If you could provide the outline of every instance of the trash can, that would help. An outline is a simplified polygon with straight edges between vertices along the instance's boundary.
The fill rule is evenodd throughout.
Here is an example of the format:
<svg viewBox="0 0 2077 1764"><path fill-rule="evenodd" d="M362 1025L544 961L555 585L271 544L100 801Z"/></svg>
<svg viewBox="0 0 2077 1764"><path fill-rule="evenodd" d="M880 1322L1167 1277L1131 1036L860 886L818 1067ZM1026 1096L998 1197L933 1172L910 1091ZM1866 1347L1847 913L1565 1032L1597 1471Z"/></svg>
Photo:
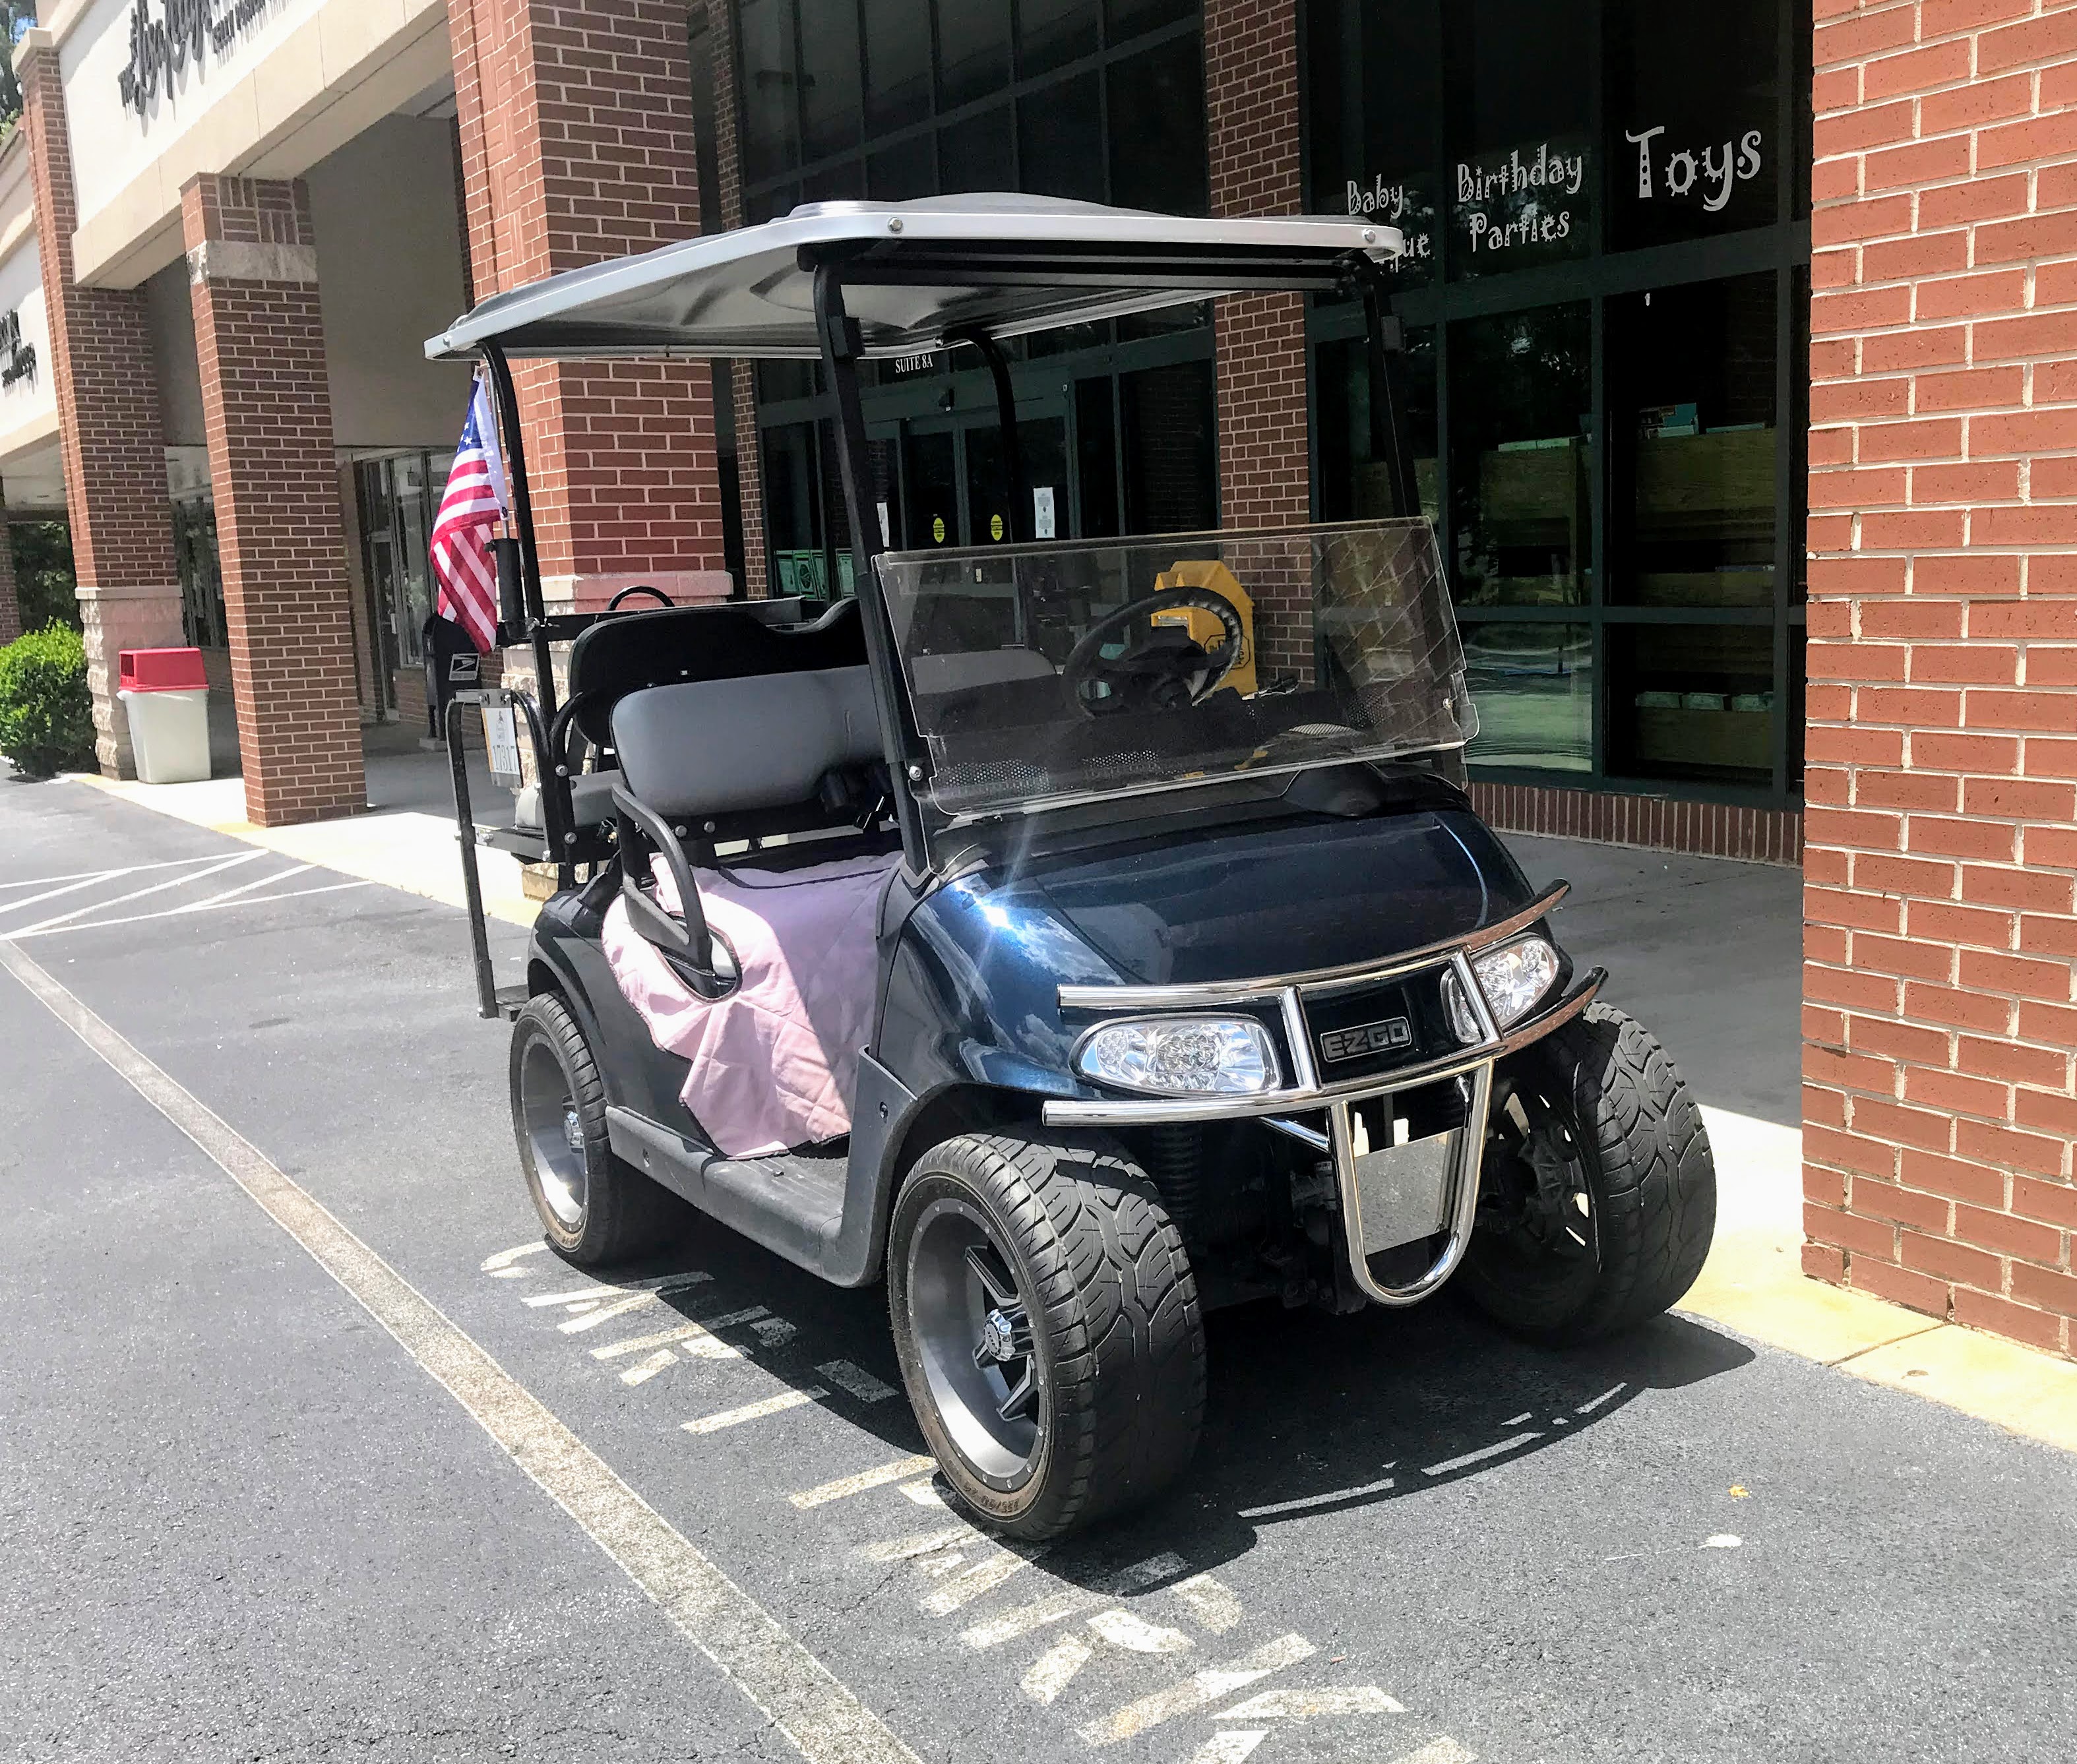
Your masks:
<svg viewBox="0 0 2077 1764"><path fill-rule="evenodd" d="M207 780L211 775L207 709L208 687L198 648L165 648L120 651L119 697L125 708L139 780L150 784Z"/></svg>

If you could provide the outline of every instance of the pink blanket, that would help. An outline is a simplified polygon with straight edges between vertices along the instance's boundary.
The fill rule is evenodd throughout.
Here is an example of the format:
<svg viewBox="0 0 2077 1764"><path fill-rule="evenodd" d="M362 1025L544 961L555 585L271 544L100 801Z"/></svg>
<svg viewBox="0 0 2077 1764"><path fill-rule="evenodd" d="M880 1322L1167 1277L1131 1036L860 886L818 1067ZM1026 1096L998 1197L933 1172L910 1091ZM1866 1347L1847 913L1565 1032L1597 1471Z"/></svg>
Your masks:
<svg viewBox="0 0 2077 1764"><path fill-rule="evenodd" d="M728 1158L752 1158L847 1134L859 1056L870 1035L876 989L876 920L881 894L897 856L854 859L789 872L694 872L709 928L735 952L741 984L721 1001L702 1001L675 975L658 951L631 929L624 903L616 898L604 916L602 943L621 991L645 1021L658 1045L693 1062L681 1097L718 1150ZM659 903L675 915L681 910L673 883L660 863L656 868Z"/></svg>

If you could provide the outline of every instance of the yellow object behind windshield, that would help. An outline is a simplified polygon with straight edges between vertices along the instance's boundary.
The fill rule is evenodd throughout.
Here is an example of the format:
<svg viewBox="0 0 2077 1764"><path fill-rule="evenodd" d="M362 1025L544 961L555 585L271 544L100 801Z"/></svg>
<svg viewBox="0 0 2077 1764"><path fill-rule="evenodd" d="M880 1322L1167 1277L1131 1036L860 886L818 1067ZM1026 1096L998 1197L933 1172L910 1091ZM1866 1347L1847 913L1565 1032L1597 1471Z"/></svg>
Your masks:
<svg viewBox="0 0 2077 1764"><path fill-rule="evenodd" d="M1180 560L1155 578L1156 591L1193 589L1207 589L1227 600L1239 614L1242 634L1240 658L1222 684L1251 698L1257 689L1252 600L1224 562L1209 560ZM1184 627L1193 642L1209 651L1225 645L1226 628L1222 620L1212 612L1191 608L1165 610L1151 614L1148 622L1155 627Z"/></svg>

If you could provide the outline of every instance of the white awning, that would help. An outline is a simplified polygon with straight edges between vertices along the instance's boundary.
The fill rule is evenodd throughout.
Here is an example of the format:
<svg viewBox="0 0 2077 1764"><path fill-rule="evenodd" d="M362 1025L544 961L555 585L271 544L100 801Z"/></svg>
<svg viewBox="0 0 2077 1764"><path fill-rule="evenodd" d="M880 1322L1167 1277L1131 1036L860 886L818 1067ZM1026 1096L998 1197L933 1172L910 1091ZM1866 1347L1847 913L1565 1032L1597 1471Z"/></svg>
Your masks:
<svg viewBox="0 0 2077 1764"><path fill-rule="evenodd" d="M928 352L974 331L1005 338L1259 289L1332 289L1354 255L1388 262L1404 248L1399 230L1357 217L1188 218L1015 194L962 194L898 203L840 202L805 205L781 218L572 272L489 299L425 346L430 359L470 357L494 342L515 358L669 355L749 358L818 357L811 262L834 257L843 260L845 307L860 325L867 355L880 358Z"/></svg>

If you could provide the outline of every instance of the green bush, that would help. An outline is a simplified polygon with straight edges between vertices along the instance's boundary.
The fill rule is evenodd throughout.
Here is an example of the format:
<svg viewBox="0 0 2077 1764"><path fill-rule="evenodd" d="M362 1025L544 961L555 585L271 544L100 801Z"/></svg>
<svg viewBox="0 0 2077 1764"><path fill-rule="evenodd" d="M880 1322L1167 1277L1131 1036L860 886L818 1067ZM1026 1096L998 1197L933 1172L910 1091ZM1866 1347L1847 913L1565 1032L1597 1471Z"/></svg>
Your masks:
<svg viewBox="0 0 2077 1764"><path fill-rule="evenodd" d="M25 776L45 778L61 770L92 769L95 757L95 734L83 644L78 632L54 624L0 648L0 751Z"/></svg>

